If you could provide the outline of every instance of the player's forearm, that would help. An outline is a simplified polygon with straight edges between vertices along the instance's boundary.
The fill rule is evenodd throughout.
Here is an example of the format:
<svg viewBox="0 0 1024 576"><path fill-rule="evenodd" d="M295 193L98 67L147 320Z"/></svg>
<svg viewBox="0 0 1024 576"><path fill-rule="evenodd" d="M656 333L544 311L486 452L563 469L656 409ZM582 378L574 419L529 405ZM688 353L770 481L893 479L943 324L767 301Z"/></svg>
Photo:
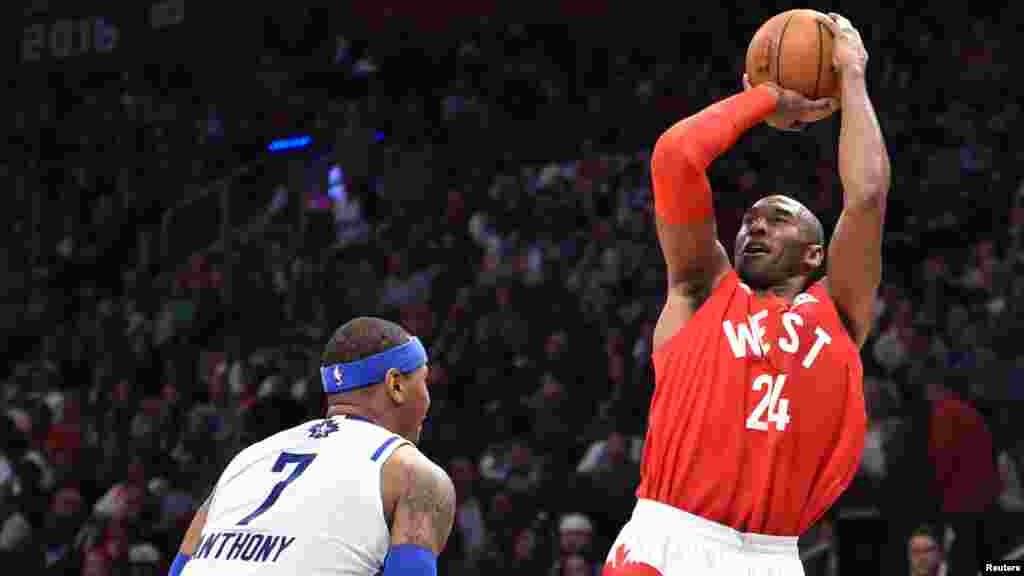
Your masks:
<svg viewBox="0 0 1024 576"><path fill-rule="evenodd" d="M701 220L712 214L711 188L704 173L712 161L732 146L742 134L774 112L777 102L777 93L767 87L759 87L726 98L675 124L662 134L655 145L651 162L656 211L663 220L672 224Z"/></svg>
<svg viewBox="0 0 1024 576"><path fill-rule="evenodd" d="M766 86L762 86L736 94L713 104L675 124L660 137L655 147L682 160L694 162L702 171L716 158L732 146L741 135L775 111L778 94Z"/></svg>
<svg viewBox="0 0 1024 576"><path fill-rule="evenodd" d="M842 116L839 150L839 171L844 191L844 207L871 207L884 208L890 181L890 167L888 154L880 127L865 85L863 70L848 70L841 74Z"/></svg>

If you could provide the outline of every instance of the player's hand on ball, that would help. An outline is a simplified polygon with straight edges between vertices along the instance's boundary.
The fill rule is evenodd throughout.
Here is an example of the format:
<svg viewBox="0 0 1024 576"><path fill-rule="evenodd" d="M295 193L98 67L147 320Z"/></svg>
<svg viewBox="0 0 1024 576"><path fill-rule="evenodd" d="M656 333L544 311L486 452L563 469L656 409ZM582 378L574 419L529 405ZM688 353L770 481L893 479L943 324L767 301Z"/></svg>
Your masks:
<svg viewBox="0 0 1024 576"><path fill-rule="evenodd" d="M762 83L778 93L776 111L765 120L771 126L780 130L793 132L802 130L806 125L828 117L839 108L839 101L833 98L826 98L811 100L794 91L785 89L770 81ZM743 74L743 87L748 90L752 88L748 75Z"/></svg>
<svg viewBox="0 0 1024 576"><path fill-rule="evenodd" d="M841 73L845 71L854 72L863 74L868 60L868 55L859 32L848 19L836 13L829 13L828 17L822 17L818 20L833 33L833 65Z"/></svg>

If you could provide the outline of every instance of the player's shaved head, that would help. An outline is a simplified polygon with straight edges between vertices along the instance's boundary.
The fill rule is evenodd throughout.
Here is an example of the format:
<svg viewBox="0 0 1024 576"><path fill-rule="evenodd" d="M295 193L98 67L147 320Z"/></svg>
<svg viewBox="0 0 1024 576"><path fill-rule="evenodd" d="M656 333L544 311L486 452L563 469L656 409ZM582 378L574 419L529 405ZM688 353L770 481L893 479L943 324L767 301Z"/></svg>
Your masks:
<svg viewBox="0 0 1024 576"><path fill-rule="evenodd" d="M825 241L825 236L823 227L818 217L803 204L797 200L791 197L783 195L770 195L759 200L754 204L767 203L772 203L784 206L797 215L801 224L802 235L804 240L809 243L824 245Z"/></svg>
<svg viewBox="0 0 1024 576"><path fill-rule="evenodd" d="M824 229L818 217L812 212L801 204L802 208L801 215L802 227L804 231L805 238L808 242L821 245L825 245L825 236Z"/></svg>
<svg viewBox="0 0 1024 576"><path fill-rule="evenodd" d="M325 366L356 361L385 351L408 341L411 337L407 331L396 323L374 317L357 317L347 322L337 329L325 347L321 357L321 365Z"/></svg>

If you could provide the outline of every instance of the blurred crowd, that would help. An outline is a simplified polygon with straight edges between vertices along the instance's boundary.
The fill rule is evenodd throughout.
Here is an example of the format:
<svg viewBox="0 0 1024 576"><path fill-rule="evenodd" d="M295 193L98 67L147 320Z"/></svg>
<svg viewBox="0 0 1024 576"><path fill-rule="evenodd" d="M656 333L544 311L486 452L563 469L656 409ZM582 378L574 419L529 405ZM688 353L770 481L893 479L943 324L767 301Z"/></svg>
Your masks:
<svg viewBox="0 0 1024 576"><path fill-rule="evenodd" d="M158 66L82 82L23 99L13 111L15 141L0 174L12 192L1 228L7 239L2 331L8 350L0 407L0 560L22 562L37 574L155 574L165 572L186 527L227 461L243 446L323 413L316 367L323 344L336 327L353 316L377 315L399 321L429 344L433 403L421 447L448 470L456 485L458 518L440 569L444 574L596 575L612 539L631 513L653 380L650 363L652 329L665 294L663 265L652 226L649 147L668 124L737 89L743 40L707 32L712 58L688 58L683 38L609 41L599 28L569 40L563 28L478 22L425 38L403 29L403 42L340 34L326 40L347 90L326 89L286 70L287 48L242 87L193 82L184 68ZM909 571L916 543L927 548L918 562L973 575L977 559L1023 554L1024 435L1014 422L1024 401L1024 357L1017 346L1024 334L1024 193L1021 154L1010 138L1021 126L1018 99L1003 92L1011 55L1003 44L1011 31L997 21L970 20L958 28L908 21L900 43L886 37L882 23L860 25L871 53L871 86L895 166L876 328L862 351L870 423L863 462L852 487L800 543L808 574L835 575L848 557L876 558L887 572ZM188 190L252 164L264 138L296 123L327 138L333 177L305 187L268 162L237 191L265 199L267 227L175 261L154 256L161 218ZM803 200L830 229L843 204L836 168L837 121L831 119L799 138L756 128L712 167L720 236L730 250L741 213L756 197L780 191ZM300 24L284 22L275 38L297 52ZM952 65L965 71L955 84L934 85L938 70ZM724 8L706 20L725 30L731 15ZM742 17L752 31L763 14Z"/></svg>

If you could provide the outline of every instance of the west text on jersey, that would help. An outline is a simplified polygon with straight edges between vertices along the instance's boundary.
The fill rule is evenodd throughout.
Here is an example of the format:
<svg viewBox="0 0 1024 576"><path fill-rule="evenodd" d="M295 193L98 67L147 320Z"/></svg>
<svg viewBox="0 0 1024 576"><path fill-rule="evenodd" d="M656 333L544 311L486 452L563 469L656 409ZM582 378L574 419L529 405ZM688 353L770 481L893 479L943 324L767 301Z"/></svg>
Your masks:
<svg viewBox="0 0 1024 576"><path fill-rule="evenodd" d="M748 352L759 358L769 351L772 345L765 341L766 328L764 322L768 315L768 310L763 310L749 317L747 322L741 322L736 325L727 320L723 322L724 334L736 358L745 358ZM804 318L794 312L785 312L782 316L782 324L786 334L779 337L777 344L785 353L794 354L800 350L800 338L797 329L804 324ZM832 337L820 327L814 327L815 340L801 362L804 368L810 368L824 346L832 342Z"/></svg>
<svg viewBox="0 0 1024 576"><path fill-rule="evenodd" d="M294 543L296 537L281 536L242 532L214 532L207 534L203 534L197 547L193 559L212 559L235 560L254 562L276 562L284 551Z"/></svg>

